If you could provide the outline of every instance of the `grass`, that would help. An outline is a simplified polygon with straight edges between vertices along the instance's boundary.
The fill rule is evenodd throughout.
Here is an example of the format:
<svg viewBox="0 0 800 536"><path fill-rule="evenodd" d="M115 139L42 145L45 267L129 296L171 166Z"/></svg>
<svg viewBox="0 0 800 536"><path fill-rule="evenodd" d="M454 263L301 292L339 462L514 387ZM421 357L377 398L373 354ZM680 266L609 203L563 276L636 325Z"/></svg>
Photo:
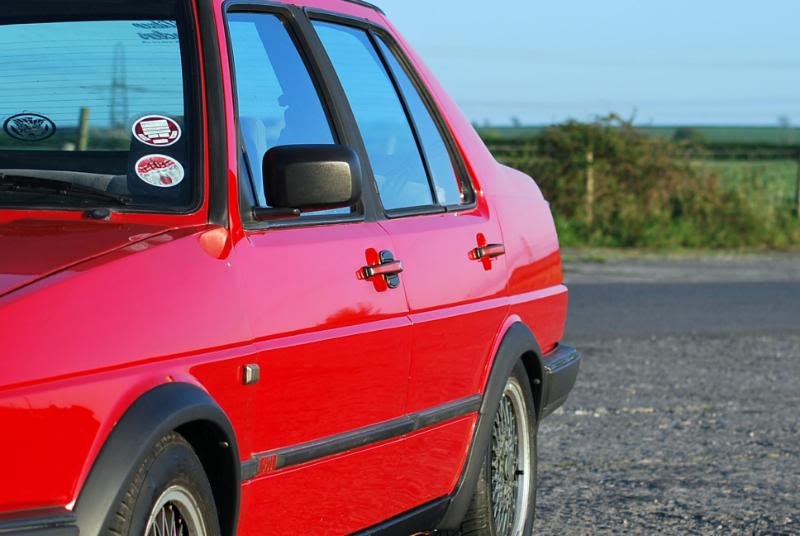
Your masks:
<svg viewBox="0 0 800 536"><path fill-rule="evenodd" d="M705 160L696 162L693 165L705 167L719 176L723 186L727 189L733 189L748 185L754 186L764 191L769 192L776 202L794 201L799 162L792 160L767 160L753 161L731 160Z"/></svg>
<svg viewBox="0 0 800 536"><path fill-rule="evenodd" d="M718 144L794 146L800 146L800 128L760 127L729 127L698 126L690 128L707 143ZM478 127L479 133L486 138L500 140L534 138L540 135L546 127L542 126L529 126L527 127ZM674 126L636 126L638 130L649 136L665 139L672 139L680 127Z"/></svg>
<svg viewBox="0 0 800 536"><path fill-rule="evenodd" d="M760 127L717 127L699 126L690 128L708 143L719 144L743 144L784 146L788 145L795 146L800 145L800 128ZM650 135L662 138L672 139L679 127L641 127L643 131Z"/></svg>
<svg viewBox="0 0 800 536"><path fill-rule="evenodd" d="M649 248L643 247L625 248L588 246L579 244L570 246L562 244L562 258L565 263L602 264L633 259L658 260L683 260L716 259L725 260L735 258L741 258L754 257L759 258L770 257L799 259L800 247L789 247L779 251L768 248L710 249L698 248Z"/></svg>

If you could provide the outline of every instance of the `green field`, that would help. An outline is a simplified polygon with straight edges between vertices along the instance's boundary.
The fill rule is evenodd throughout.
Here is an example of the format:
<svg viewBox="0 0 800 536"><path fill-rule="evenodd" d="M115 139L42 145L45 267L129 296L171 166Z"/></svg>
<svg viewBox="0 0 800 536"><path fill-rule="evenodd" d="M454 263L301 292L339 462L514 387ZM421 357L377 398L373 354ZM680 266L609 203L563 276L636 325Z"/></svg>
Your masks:
<svg viewBox="0 0 800 536"><path fill-rule="evenodd" d="M738 188L742 185L769 192L777 202L794 200L799 165L798 161L788 160L735 161L729 160L704 160L693 163L699 166L704 166L719 176L724 188Z"/></svg>
<svg viewBox="0 0 800 536"><path fill-rule="evenodd" d="M711 144L760 145L789 146L800 146L800 128L760 127L725 127L705 126L689 127L667 126L638 126L637 128L647 135L660 138L673 139L677 130L689 128L693 131L705 142ZM529 127L510 127L478 128L479 132L484 138L497 140L535 138L547 127L543 126L531 126Z"/></svg>

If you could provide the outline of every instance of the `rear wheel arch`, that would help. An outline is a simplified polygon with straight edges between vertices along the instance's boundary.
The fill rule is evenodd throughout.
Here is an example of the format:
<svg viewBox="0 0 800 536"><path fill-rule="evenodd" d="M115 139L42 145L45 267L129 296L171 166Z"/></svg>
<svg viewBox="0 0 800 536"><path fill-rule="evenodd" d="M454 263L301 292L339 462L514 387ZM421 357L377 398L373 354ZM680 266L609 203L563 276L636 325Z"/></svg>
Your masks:
<svg viewBox="0 0 800 536"><path fill-rule="evenodd" d="M516 363L522 361L530 380L533 392L537 423L542 405L542 380L544 369L541 350L533 333L527 325L520 321L516 321L507 328L497 349L483 392L483 398L475 431L467 460L460 479L452 495L446 512L437 528L444 530L457 530L469 507L479 476L485 454L490 445L493 421L507 381Z"/></svg>
<svg viewBox="0 0 800 536"><path fill-rule="evenodd" d="M100 452L78 497L75 509L80 534L101 534L137 469L154 444L162 437L171 432L178 432L188 441L200 459L212 487L223 536L235 536L238 517L241 483L241 469L236 438L232 425L224 412L208 393L196 386L185 383L172 383L159 386L145 393L130 406L111 432Z"/></svg>
<svg viewBox="0 0 800 536"><path fill-rule="evenodd" d="M541 348L535 335L529 326L516 316L512 316L507 321L499 337L500 343L495 350L492 360L490 373L483 388L483 393L487 392L492 381L498 383L502 378L498 379L497 374L500 370L495 366L499 360L520 360L524 365L530 381L534 399L537 419L541 418L541 412L544 403L543 396L544 392L543 388L545 373L545 368ZM509 373L513 366L507 366L503 371Z"/></svg>

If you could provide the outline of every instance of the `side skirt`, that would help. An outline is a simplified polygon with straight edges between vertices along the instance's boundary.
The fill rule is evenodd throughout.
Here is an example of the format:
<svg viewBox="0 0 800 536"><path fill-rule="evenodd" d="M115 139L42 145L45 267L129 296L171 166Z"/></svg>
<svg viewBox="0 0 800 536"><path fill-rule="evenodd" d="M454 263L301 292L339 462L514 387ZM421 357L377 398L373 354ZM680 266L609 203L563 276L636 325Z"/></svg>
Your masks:
<svg viewBox="0 0 800 536"><path fill-rule="evenodd" d="M78 536L78 529L75 517L72 513L64 511L32 511L15 514L5 514L0 517L0 536L22 535L27 536Z"/></svg>
<svg viewBox="0 0 800 536"><path fill-rule="evenodd" d="M416 533L429 531L438 524L446 512L450 499L449 497L443 497L397 516L363 531L354 534L357 536L408 536Z"/></svg>

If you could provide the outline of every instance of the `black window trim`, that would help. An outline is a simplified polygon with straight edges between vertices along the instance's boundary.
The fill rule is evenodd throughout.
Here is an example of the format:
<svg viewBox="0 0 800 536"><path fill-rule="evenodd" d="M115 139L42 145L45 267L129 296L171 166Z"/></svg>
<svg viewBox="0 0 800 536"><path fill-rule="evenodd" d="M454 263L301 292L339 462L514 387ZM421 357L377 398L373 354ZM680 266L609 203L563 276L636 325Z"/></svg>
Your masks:
<svg viewBox="0 0 800 536"><path fill-rule="evenodd" d="M476 191L460 150L457 145L454 137L432 95L402 48L388 31L373 24L372 32L376 37L383 40L411 81L433 121L444 143L452 162L455 167L454 171L457 180L463 189L467 201L463 203L442 205L448 212L468 210L476 207Z"/></svg>
<svg viewBox="0 0 800 536"><path fill-rule="evenodd" d="M126 215L155 215L168 217L195 216L203 207L206 198L205 137L205 114L201 83L201 64L206 64L206 50L198 38L196 28L202 17L202 11L195 6L193 2L186 0L177 0L179 16L184 18L176 20L179 39L184 100L184 110L191 113L185 119L191 119L192 124L184 124L184 128L190 132L188 158L192 163L193 196L187 205L176 208L139 206L116 206L110 207L113 212ZM3 24L23 24L39 22L43 20L50 22L60 22L130 20L130 8L108 6L99 12L79 15L65 13L47 18L37 12L21 16L4 16L7 21ZM85 212L93 207L53 205L23 206L0 205L0 210L24 210L70 212ZM208 183L213 182L209 171ZM145 16L137 20L149 20Z"/></svg>
<svg viewBox="0 0 800 536"><path fill-rule="evenodd" d="M228 60L231 72L232 94L237 135L238 173L237 189L243 188L243 175L249 175L249 171L240 164L245 160L238 120L238 101L233 50L228 23L228 13L258 13L274 15L280 18L294 42L314 84L327 117L335 140L354 149L358 154L362 163L364 177L372 177L362 140L354 127L355 121L343 91L312 27L301 9L293 5L278 3L265 0L228 0L222 4L228 50ZM377 213L371 189L362 184L362 198L357 212L333 215L308 215L293 218L258 221L251 217L254 206L248 203L249 196L239 195L242 224L246 231L260 231L277 228L291 228L363 222L377 220Z"/></svg>
<svg viewBox="0 0 800 536"><path fill-rule="evenodd" d="M423 145L418 126L398 79L380 47L375 33L370 28L367 32L368 38L390 80L394 90L398 97L411 129L413 137L419 153L426 176L434 205L438 207L442 206L439 202L427 153ZM395 213L406 208L401 209L394 209L386 212Z"/></svg>
<svg viewBox="0 0 800 536"><path fill-rule="evenodd" d="M397 209L385 209L378 194L377 201L383 214L387 219L391 219L449 212L462 212L475 209L477 205L477 193L462 154L456 143L453 135L432 95L403 50L389 31L380 25L370 20L327 10L311 8L302 9L310 21L328 22L356 28L366 31L400 99L420 150L420 155L427 174L435 204ZM420 140L415 120L409 110L405 96L400 89L399 84L382 51L375 41L376 36L382 39L401 65L417 90L441 135L455 168L456 177L469 198L467 202L460 204L442 205L438 203L426 154ZM370 172L369 181L377 192L374 175Z"/></svg>

